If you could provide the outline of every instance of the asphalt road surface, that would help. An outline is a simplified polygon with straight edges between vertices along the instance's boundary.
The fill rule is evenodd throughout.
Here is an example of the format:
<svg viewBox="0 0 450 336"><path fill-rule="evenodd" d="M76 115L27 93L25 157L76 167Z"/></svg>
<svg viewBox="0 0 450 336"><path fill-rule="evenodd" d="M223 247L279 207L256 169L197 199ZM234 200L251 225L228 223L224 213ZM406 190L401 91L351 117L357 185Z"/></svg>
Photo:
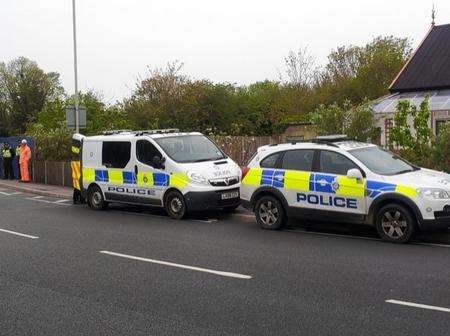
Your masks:
<svg viewBox="0 0 450 336"><path fill-rule="evenodd" d="M379 241L372 229L322 223L318 225L291 223L290 229L274 232L259 229L250 214L242 211L232 215L213 213L198 215L182 221L171 220L158 210L116 206L107 211L95 212L84 206L72 206L68 200L46 198L2 189L0 193L0 335L450 335L450 233L422 235L419 241L408 245L397 245Z"/></svg>

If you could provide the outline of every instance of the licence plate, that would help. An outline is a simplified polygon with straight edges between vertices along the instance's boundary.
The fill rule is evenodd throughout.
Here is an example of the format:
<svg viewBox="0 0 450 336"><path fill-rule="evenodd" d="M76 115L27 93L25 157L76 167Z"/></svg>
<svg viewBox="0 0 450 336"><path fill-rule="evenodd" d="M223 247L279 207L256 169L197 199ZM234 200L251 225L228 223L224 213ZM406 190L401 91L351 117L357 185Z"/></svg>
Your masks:
<svg viewBox="0 0 450 336"><path fill-rule="evenodd" d="M229 192L225 192L221 194L221 198L222 200L226 200L236 198L240 197L239 196L239 191L233 191Z"/></svg>

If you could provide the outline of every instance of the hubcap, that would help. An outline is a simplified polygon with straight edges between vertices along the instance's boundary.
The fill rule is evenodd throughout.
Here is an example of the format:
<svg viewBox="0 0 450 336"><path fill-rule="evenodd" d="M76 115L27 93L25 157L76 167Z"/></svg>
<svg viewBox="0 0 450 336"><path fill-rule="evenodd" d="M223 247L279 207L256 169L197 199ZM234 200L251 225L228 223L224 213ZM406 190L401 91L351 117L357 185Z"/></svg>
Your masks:
<svg viewBox="0 0 450 336"><path fill-rule="evenodd" d="M386 235L393 239L397 239L401 238L406 234L407 226L407 221L403 215L400 211L393 209L395 210L390 210L384 213L383 217L381 222L383 231Z"/></svg>
<svg viewBox="0 0 450 336"><path fill-rule="evenodd" d="M95 191L92 197L92 202L95 206L99 206L101 202L102 198L102 194L101 196L100 192L96 191L96 193Z"/></svg>
<svg viewBox="0 0 450 336"><path fill-rule="evenodd" d="M170 208L173 213L179 213L182 209L183 204L182 203L181 201L177 196L170 201Z"/></svg>
<svg viewBox="0 0 450 336"><path fill-rule="evenodd" d="M262 222L267 225L270 226L274 224L278 219L279 215L279 211L276 205L271 201L265 201L260 205L259 212L259 216Z"/></svg>

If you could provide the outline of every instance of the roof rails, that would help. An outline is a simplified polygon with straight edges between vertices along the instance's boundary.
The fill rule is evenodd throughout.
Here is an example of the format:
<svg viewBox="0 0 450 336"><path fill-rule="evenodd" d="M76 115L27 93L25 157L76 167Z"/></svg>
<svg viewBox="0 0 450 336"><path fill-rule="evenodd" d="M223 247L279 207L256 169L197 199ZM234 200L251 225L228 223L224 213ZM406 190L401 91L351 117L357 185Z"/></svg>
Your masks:
<svg viewBox="0 0 450 336"><path fill-rule="evenodd" d="M346 134L337 134L336 135L332 135L318 136L313 140L321 141L332 142L336 142L340 141L349 140Z"/></svg>
<svg viewBox="0 0 450 336"><path fill-rule="evenodd" d="M176 133L180 132L179 129L173 128L171 129L162 129L146 130L142 130L131 132L136 136L140 136L150 134L148 135L155 134L163 134L172 133Z"/></svg>
<svg viewBox="0 0 450 336"><path fill-rule="evenodd" d="M148 134L159 134L174 133L178 133L180 129L176 129L174 128L172 129L164 129L144 130L136 130L138 131L129 130L123 129L125 130L115 130L105 131L104 130L103 135L109 135L128 134L132 134L136 136L140 136Z"/></svg>
<svg viewBox="0 0 450 336"><path fill-rule="evenodd" d="M125 130L113 130L105 131L101 134L106 135L114 135L124 133L128 133L133 131L129 130L123 129Z"/></svg>

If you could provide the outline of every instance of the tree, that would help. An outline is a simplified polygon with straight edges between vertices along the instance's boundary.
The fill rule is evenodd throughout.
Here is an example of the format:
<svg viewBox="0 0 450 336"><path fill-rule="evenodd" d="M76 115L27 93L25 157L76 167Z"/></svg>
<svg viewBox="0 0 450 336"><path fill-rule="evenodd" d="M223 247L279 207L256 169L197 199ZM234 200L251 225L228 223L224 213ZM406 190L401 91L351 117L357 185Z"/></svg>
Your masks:
<svg viewBox="0 0 450 336"><path fill-rule="evenodd" d="M362 104L354 107L349 101L345 101L342 107L336 103L329 105L320 105L311 115L311 120L315 127L318 134L321 135L344 134L348 136L349 138L361 141L367 141L374 138L376 131L373 114L367 101Z"/></svg>
<svg viewBox="0 0 450 336"><path fill-rule="evenodd" d="M8 133L15 134L20 134L25 131L27 123L36 121L37 116L47 101L61 97L64 92L59 80L59 74L55 72L46 73L38 67L37 63L30 60L24 57L20 57L8 63L0 63L0 116L4 125L7 125Z"/></svg>
<svg viewBox="0 0 450 336"><path fill-rule="evenodd" d="M397 104L394 119L394 125L390 133L389 140L389 144L398 148L406 158L412 161L423 165L427 165L431 155L431 130L429 126L430 115L429 108L429 100L427 96L421 103L419 108L408 100L400 100Z"/></svg>
<svg viewBox="0 0 450 336"><path fill-rule="evenodd" d="M433 166L436 169L444 171L450 174L450 124L447 123L440 133L436 138L433 144L432 154Z"/></svg>

